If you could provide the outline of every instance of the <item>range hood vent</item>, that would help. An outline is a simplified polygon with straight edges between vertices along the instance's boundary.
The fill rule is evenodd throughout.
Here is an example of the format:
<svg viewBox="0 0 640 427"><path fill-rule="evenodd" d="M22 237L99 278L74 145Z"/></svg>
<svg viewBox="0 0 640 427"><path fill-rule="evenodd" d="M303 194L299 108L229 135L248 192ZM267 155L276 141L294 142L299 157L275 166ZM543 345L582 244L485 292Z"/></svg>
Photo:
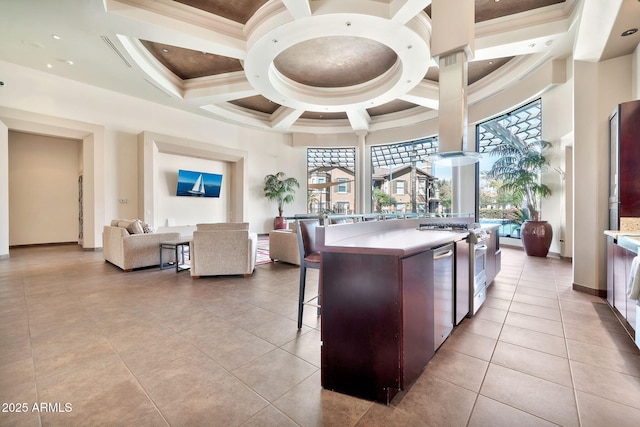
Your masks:
<svg viewBox="0 0 640 427"><path fill-rule="evenodd" d="M444 165L457 166L477 163L480 156L476 151L468 151L467 138L468 111L467 107L468 61L472 59L474 54L475 22L475 2L471 1L432 0L432 26L431 45L433 58L437 61L439 69L438 153L430 157L434 163ZM457 25L450 25L453 21Z"/></svg>
<svg viewBox="0 0 640 427"><path fill-rule="evenodd" d="M439 140L438 153L431 157L431 161L439 165L452 166L459 166L477 163L480 157L480 153L465 150L467 139L467 97L466 93L467 87L467 62L466 53L462 50L439 57L440 76L439 81Z"/></svg>

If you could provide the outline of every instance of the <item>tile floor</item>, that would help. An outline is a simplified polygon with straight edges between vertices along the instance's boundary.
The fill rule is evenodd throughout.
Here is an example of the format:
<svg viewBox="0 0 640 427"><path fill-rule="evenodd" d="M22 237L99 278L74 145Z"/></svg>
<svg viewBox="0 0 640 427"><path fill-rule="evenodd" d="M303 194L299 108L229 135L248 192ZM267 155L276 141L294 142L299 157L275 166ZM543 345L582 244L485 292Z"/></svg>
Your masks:
<svg viewBox="0 0 640 427"><path fill-rule="evenodd" d="M324 390L320 386L320 336L313 308L308 311L301 333L295 329L298 268L278 263L259 266L252 277L203 278L193 282L188 272L148 269L125 273L103 261L101 253L84 252L74 246L11 249L11 259L0 261L0 391L2 406L0 425L213 426L321 426L636 426L640 425L640 353L603 300L571 290L571 265L563 260L525 257L521 250L504 248L502 271L490 289L488 300L475 317L463 321L431 360L421 377L386 406ZM16 413L16 404L27 403L27 412ZM316 271L310 271L310 289L317 281ZM34 412L34 402L50 404ZM65 412L65 403L71 403L71 412Z"/></svg>

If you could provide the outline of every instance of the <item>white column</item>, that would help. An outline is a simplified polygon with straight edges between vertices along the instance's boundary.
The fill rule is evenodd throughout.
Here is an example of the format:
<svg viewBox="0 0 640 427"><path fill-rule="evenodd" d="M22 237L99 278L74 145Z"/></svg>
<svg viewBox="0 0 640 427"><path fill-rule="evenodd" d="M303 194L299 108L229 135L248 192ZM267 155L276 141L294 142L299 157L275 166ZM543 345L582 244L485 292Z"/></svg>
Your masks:
<svg viewBox="0 0 640 427"><path fill-rule="evenodd" d="M357 207L357 213L369 213L371 210L371 203L366 201L371 200L371 170L370 153L366 147L366 139L367 131L363 130L355 132L358 137L357 163L356 172L357 191L356 195Z"/></svg>

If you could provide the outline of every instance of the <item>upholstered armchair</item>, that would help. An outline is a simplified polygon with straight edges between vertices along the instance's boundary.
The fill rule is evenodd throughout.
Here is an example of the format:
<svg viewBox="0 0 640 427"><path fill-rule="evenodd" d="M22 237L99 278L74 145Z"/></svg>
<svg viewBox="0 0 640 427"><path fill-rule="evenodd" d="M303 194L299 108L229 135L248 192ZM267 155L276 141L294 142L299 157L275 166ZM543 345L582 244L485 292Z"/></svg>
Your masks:
<svg viewBox="0 0 640 427"><path fill-rule="evenodd" d="M290 225L288 230L272 230L269 234L269 256L272 260L284 262L296 265L300 265L300 256L298 246L297 230L294 221Z"/></svg>
<svg viewBox="0 0 640 427"><path fill-rule="evenodd" d="M246 277L253 273L256 261L258 236L255 232L249 232L249 223L218 223L216 224L197 224L197 228L190 243L190 258L191 266L190 273L193 279L197 279L201 276L228 275L242 274Z"/></svg>

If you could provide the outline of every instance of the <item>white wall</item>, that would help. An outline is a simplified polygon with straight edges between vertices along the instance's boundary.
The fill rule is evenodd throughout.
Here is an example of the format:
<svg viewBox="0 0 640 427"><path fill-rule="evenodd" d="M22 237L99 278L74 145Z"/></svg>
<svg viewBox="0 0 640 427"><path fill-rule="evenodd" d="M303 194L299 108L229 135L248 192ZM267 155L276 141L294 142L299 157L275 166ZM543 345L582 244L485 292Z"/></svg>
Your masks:
<svg viewBox="0 0 640 427"><path fill-rule="evenodd" d="M15 132L9 132L9 245L19 245L68 242L77 242L79 233L78 183L81 141Z"/></svg>
<svg viewBox="0 0 640 427"><path fill-rule="evenodd" d="M194 225L198 223L227 222L227 218L229 194L229 167L225 162L208 160L164 153L159 153L156 171L155 202L156 209L155 213L154 226L183 225ZM177 174L179 169L218 174L223 175L221 192L219 198L208 198L180 197L176 196Z"/></svg>
<svg viewBox="0 0 640 427"><path fill-rule="evenodd" d="M609 139L608 118L617 104L632 99L632 56L622 57L598 63L591 63L576 61L574 65L575 86L574 93L574 132L575 140L573 149L574 161L574 225L573 256L574 285L601 293L606 291L606 246L603 231L608 228L608 213Z"/></svg>

